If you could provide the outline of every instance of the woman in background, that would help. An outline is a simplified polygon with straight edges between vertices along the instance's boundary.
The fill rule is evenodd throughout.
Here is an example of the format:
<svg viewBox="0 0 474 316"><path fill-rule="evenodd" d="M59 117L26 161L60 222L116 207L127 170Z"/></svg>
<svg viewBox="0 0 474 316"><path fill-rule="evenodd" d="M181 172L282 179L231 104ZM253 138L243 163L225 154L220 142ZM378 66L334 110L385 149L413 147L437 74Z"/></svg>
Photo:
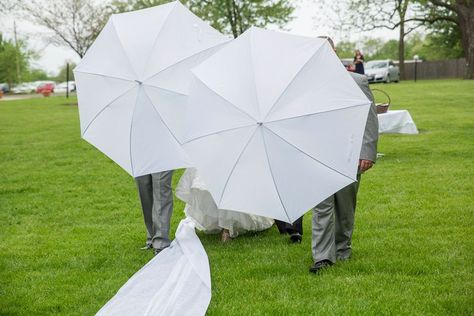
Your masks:
<svg viewBox="0 0 474 316"><path fill-rule="evenodd" d="M361 50L356 50L355 53L354 60L355 68L355 72L363 75L365 73L363 64L364 62L364 57L360 51Z"/></svg>

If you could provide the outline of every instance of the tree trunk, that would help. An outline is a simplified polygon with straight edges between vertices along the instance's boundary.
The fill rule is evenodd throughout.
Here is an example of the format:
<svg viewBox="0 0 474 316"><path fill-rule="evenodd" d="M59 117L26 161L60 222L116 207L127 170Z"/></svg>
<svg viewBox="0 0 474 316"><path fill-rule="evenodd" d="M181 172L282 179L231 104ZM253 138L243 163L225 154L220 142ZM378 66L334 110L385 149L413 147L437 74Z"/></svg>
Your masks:
<svg viewBox="0 0 474 316"><path fill-rule="evenodd" d="M401 81L406 79L405 72L405 64L404 66L405 60L405 55L404 57L405 49L404 39L405 35L405 27L403 20L402 20L399 27L399 44L398 48L399 52L398 51L399 57L399 65L400 77Z"/></svg>
<svg viewBox="0 0 474 316"><path fill-rule="evenodd" d="M474 79L474 1L464 0L456 1L456 11L458 16L459 26L461 33L461 41L463 48L466 60L467 66L467 71L465 75L465 79Z"/></svg>
<svg viewBox="0 0 474 316"><path fill-rule="evenodd" d="M235 3L234 0L227 0L226 3L226 15L228 20L231 27L231 30L234 38L237 38L239 34L238 33L237 26L237 22L236 18L234 14L234 7Z"/></svg>

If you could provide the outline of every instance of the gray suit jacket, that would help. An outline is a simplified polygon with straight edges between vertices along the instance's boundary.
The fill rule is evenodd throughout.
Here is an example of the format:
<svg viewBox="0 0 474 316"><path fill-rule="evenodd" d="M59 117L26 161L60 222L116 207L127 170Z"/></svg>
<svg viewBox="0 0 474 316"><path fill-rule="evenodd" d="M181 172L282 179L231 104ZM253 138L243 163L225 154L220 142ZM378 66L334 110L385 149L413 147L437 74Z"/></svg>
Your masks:
<svg viewBox="0 0 474 316"><path fill-rule="evenodd" d="M378 121L376 109L373 96L369 86L368 80L366 76L351 72L350 73L353 78L364 93L371 102L371 104L368 115L363 139L361 151L360 155L360 159L370 160L374 162L376 161L377 149L377 145L379 133L378 132Z"/></svg>

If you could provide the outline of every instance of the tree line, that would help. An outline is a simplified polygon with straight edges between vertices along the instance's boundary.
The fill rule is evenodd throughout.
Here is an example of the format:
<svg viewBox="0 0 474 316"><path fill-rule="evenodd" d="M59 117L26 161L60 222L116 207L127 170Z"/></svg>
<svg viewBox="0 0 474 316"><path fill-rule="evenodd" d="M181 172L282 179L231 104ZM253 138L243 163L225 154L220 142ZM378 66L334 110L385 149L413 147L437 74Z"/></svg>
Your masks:
<svg viewBox="0 0 474 316"><path fill-rule="evenodd" d="M465 56L468 66L467 78L474 79L474 0L341 0L337 1L327 0L318 0L321 4L321 12L336 11L340 19L334 23L335 29L347 31L369 32L375 29L399 29L399 40L384 42L378 39L369 39L363 44L370 50L369 57L380 57L400 60L400 69L403 76L405 58L411 59L414 53L425 59L455 58ZM104 2L92 0L49 0L46 6L42 0L0 0L0 6L4 3L3 9L49 29L49 38L52 43L68 47L77 53L82 58L105 24L111 14L141 9L169 2L169 0L113 0ZM300 0L180 0L194 13L210 23L213 27L222 32L236 37L252 26L264 27L268 25L283 27L292 19L295 6L302 3ZM341 42L339 46L340 53L352 44L352 49L360 47L361 43ZM412 32L420 27L428 31L426 38L419 36L412 36ZM28 59L25 49L20 47L22 53L17 55ZM395 59L394 46L398 51Z"/></svg>

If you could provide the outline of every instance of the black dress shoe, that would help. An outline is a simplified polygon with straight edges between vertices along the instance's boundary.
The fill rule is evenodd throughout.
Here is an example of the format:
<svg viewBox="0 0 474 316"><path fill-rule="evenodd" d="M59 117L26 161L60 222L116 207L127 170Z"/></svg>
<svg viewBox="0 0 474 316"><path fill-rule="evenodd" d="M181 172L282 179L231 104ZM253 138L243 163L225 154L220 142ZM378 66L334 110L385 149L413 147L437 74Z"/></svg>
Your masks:
<svg viewBox="0 0 474 316"><path fill-rule="evenodd" d="M294 233L290 234L290 241L293 243L301 243L302 241L302 235L298 233Z"/></svg>
<svg viewBox="0 0 474 316"><path fill-rule="evenodd" d="M317 273L323 269L324 269L333 265L333 264L331 261L327 260L323 260L316 262L310 267L309 271L312 273Z"/></svg>

